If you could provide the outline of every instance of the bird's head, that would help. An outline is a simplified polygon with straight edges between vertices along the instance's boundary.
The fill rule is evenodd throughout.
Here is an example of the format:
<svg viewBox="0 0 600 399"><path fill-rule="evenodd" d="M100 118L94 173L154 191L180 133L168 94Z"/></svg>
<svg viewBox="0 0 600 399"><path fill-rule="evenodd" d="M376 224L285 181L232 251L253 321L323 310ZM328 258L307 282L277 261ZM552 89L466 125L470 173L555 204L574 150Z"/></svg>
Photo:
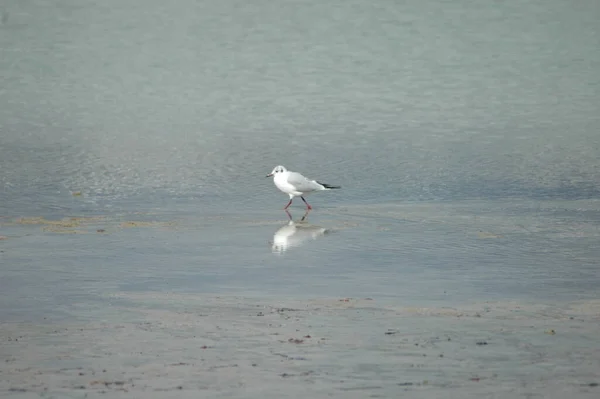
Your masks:
<svg viewBox="0 0 600 399"><path fill-rule="evenodd" d="M287 170L284 166L280 165L278 165L273 169L271 173L270 173L265 177L269 177L273 176L278 173L282 173L287 171Z"/></svg>

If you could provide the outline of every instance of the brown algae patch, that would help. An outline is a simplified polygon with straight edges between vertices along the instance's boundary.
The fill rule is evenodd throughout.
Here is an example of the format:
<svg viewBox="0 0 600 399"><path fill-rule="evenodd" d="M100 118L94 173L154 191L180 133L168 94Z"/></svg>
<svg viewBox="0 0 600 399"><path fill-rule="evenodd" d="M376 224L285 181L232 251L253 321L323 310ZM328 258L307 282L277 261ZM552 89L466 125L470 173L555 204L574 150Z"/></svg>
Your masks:
<svg viewBox="0 0 600 399"><path fill-rule="evenodd" d="M37 217L23 217L15 219L10 222L4 222L3 225L8 226L15 226L19 225L26 226L40 226L43 232L66 234L84 234L92 232L101 233L106 233L111 230L109 225L114 223L113 228L119 228L160 227L165 228L175 226L176 222L140 221L111 221L104 216L94 217L67 217L55 220Z"/></svg>
<svg viewBox="0 0 600 399"><path fill-rule="evenodd" d="M171 227L175 225L175 222L168 222L146 221L123 221L125 222L121 222L119 226L122 228L128 228L149 227Z"/></svg>
<svg viewBox="0 0 600 399"><path fill-rule="evenodd" d="M28 225L42 225L53 226L59 228L72 228L104 219L103 217L71 217L65 218L58 220L50 220L43 217L24 217L18 218L15 222L15 224Z"/></svg>
<svg viewBox="0 0 600 399"><path fill-rule="evenodd" d="M83 234L88 232L84 230L86 226L99 221L104 220L104 217L68 217L56 220L47 219L43 217L21 217L9 223L5 223L5 225L22 225L41 226L42 231L47 232L65 234Z"/></svg>
<svg viewBox="0 0 600 399"><path fill-rule="evenodd" d="M86 234L87 232L88 231L82 230L78 230L65 228L61 227L51 226L44 226L43 228L42 226L42 231L47 232L62 234Z"/></svg>

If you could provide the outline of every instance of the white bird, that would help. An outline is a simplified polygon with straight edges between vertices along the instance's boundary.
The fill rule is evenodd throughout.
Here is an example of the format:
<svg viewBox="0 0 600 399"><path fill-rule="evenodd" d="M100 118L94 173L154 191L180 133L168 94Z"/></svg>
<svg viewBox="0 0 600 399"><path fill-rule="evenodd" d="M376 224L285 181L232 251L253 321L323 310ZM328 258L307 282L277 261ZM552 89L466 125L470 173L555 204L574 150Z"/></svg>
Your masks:
<svg viewBox="0 0 600 399"><path fill-rule="evenodd" d="M289 195L290 200L284 209L287 209L292 203L294 197L299 196L307 206L307 210L311 210L312 208L305 199L304 196L316 191L319 191L342 188L338 186L333 186L309 179L299 173L288 171L284 166L278 165L266 177L274 176L274 183L279 190Z"/></svg>

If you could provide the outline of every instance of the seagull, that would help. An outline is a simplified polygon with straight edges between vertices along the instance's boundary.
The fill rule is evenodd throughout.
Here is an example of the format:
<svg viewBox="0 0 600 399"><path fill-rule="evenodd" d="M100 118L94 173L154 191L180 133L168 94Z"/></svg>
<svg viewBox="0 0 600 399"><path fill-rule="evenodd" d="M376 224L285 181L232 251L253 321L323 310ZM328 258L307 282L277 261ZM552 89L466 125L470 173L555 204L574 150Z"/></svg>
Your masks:
<svg viewBox="0 0 600 399"><path fill-rule="evenodd" d="M314 180L310 180L301 174L296 172L288 171L284 166L278 165L266 177L274 176L274 183L279 190L289 195L290 200L284 209L287 209L292 203L293 197L300 196L307 207L307 210L311 210L312 208L305 199L304 196L316 191L335 189L342 188L339 186L333 186L326 184L324 184Z"/></svg>

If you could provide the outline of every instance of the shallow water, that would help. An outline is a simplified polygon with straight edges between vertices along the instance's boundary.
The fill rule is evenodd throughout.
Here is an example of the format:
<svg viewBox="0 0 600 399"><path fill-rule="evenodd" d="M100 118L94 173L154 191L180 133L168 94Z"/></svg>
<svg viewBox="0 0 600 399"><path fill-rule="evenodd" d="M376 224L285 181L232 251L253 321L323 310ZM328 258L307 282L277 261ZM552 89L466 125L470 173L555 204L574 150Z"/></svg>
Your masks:
<svg viewBox="0 0 600 399"><path fill-rule="evenodd" d="M110 291L142 291L215 293L260 296L372 297L415 304L459 304L475 299L516 299L549 301L593 299L597 297L599 247L595 245L599 236L600 202L582 200L539 204L534 211L526 204L485 201L376 205L319 209L310 213L305 221L300 221L301 211L291 223L284 212L272 210L249 216L245 213L178 217L158 213L57 220L16 218L2 226L7 238L3 243L3 317L26 319L69 307L74 298L93 301L98 294Z"/></svg>
<svg viewBox="0 0 600 399"><path fill-rule="evenodd" d="M437 4L350 1L339 4L315 2L179 2L57 1L14 2L0 7L0 321L6 331L27 322L34 330L44 323L119 323L117 314L142 305L122 299L134 295L232 297L273 305L290 298L303 303L319 298L373 298L378 306L463 307L490 301L527 303L559 308L597 299L600 280L600 156L600 63L597 2L536 1L492 4L464 1ZM281 209L287 200L265 176L277 163L327 183L341 185L343 189L307 197L315 209L304 220L301 200L291 207L293 223ZM315 395L328 393L326 382Z"/></svg>

